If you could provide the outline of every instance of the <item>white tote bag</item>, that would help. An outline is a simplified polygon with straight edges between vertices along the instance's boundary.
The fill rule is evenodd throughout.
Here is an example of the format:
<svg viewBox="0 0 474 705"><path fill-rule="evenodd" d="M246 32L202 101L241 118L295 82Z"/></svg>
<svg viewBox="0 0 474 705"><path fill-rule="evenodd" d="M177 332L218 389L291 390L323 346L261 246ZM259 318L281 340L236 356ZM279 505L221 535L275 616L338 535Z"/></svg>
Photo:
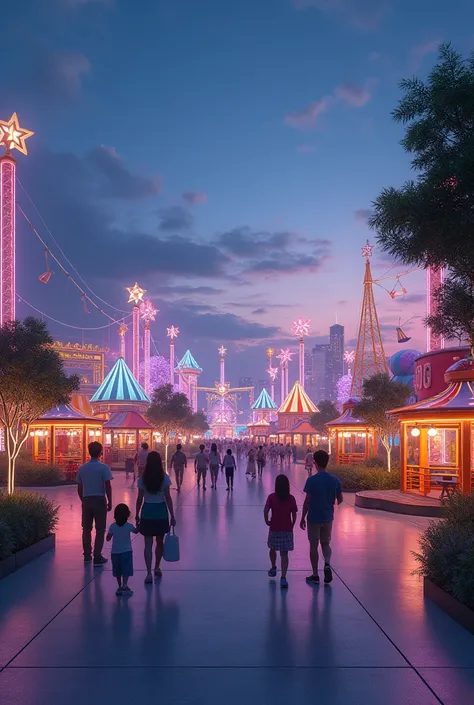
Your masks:
<svg viewBox="0 0 474 705"><path fill-rule="evenodd" d="M179 538L175 534L174 527L171 527L169 534L166 534L164 541L164 546L163 559L168 562L176 562L180 560L180 555Z"/></svg>

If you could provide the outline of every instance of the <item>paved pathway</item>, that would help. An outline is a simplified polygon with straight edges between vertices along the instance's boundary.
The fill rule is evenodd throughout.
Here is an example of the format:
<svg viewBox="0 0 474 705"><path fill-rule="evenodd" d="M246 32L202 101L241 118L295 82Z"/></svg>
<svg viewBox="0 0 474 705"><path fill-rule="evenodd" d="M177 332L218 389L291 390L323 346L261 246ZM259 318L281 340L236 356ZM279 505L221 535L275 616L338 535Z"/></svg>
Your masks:
<svg viewBox="0 0 474 705"><path fill-rule="evenodd" d="M240 469L233 495L226 493L223 480L217 491L198 492L193 485L194 473L188 472L185 489L181 494L177 516L182 555L180 563L166 566L162 583L145 588L141 536L134 539L135 554L134 597L118 600L110 568L95 570L81 561L79 508L74 486L44 491L62 505L56 552L41 558L0 583L0 702L4 705L95 705L157 702L176 705L302 705L310 702L325 705L468 705L474 702L474 639L431 604L423 601L420 580L411 574L415 564L410 553L428 520L355 509L351 495L337 512L334 540L335 579L331 586L310 587L304 583L309 568L307 539L299 529L290 563L289 592L281 592L278 583L267 578L268 561L262 507L274 480L268 468L263 482L248 480ZM114 501L134 502L135 492L119 473L114 481ZM289 471L299 506L302 502L303 468L299 465Z"/></svg>

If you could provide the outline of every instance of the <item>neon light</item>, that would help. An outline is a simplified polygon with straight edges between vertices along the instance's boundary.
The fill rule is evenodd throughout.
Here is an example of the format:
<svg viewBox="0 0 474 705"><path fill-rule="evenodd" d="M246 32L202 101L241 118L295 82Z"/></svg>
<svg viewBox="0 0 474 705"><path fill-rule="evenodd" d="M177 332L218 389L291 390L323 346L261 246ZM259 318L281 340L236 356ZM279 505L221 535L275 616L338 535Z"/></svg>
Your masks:
<svg viewBox="0 0 474 705"><path fill-rule="evenodd" d="M174 390L175 378L175 352L174 339L178 336L179 332L179 328L173 325L167 329L167 335L170 339L170 382Z"/></svg>
<svg viewBox="0 0 474 705"><path fill-rule="evenodd" d="M0 325L15 319L15 196L16 162L11 156L5 156L0 159L0 180L1 184L0 199L0 277Z"/></svg>
<svg viewBox="0 0 474 705"><path fill-rule="evenodd" d="M292 334L299 337L299 382L304 389L305 379L304 356L304 336L309 335L311 322L309 319L299 318L293 321Z"/></svg>
<svg viewBox="0 0 474 705"><path fill-rule="evenodd" d="M156 315L158 311L154 306L151 300L147 299L140 305L140 313L145 322L144 345L144 385L146 394L150 395L150 357L151 343L150 322L155 320ZM139 363L138 365L138 372L136 376L138 379L139 369Z"/></svg>
<svg viewBox="0 0 474 705"><path fill-rule="evenodd" d="M139 304L139 302L143 302L143 297L147 290L141 289L136 281L133 287L126 287L126 291L130 292L129 293L129 297L128 302L129 303Z"/></svg>
<svg viewBox="0 0 474 705"><path fill-rule="evenodd" d="M132 343L132 349L133 353L132 362L132 368L133 374L137 379L139 372L139 340L140 310L138 305L135 305L133 309L133 320Z"/></svg>
<svg viewBox="0 0 474 705"><path fill-rule="evenodd" d="M6 148L6 154L9 155L11 150L15 149L27 156L27 150L25 142L30 136L34 135L34 132L20 127L17 114L13 112L13 114L8 122L0 120L0 144Z"/></svg>
<svg viewBox="0 0 474 705"><path fill-rule="evenodd" d="M427 301L427 316L434 315L436 312L437 304L435 295L437 291L442 285L444 281L444 269L440 268L428 267L426 271ZM445 341L443 337L435 335L432 330L431 327L427 326L427 352L438 350L444 348Z"/></svg>
<svg viewBox="0 0 474 705"><path fill-rule="evenodd" d="M118 330L118 334L120 337L120 355L124 360L125 358L125 335L128 331L128 326L124 323L122 323Z"/></svg>

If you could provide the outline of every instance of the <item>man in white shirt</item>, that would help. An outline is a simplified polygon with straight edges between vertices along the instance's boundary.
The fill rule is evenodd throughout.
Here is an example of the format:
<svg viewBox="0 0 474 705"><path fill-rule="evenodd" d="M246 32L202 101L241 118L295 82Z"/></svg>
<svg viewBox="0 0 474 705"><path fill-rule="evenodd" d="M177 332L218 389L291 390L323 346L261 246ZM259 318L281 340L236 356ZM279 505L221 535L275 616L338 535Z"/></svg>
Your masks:
<svg viewBox="0 0 474 705"><path fill-rule="evenodd" d="M84 558L84 563L92 562L92 530L94 522L96 532L93 552L94 566L103 566L108 560L101 555L105 537L107 512L112 509L112 497L111 482L113 478L110 468L100 460L103 450L102 445L98 442L91 442L88 447L91 460L79 467L76 479L78 486L78 494L82 504L82 535Z"/></svg>
<svg viewBox="0 0 474 705"><path fill-rule="evenodd" d="M170 467L174 468L177 488L177 491L180 492L183 481L184 475L184 471L187 466L187 459L185 454L182 450L182 444L178 443L176 447L176 451L173 454L170 461Z"/></svg>

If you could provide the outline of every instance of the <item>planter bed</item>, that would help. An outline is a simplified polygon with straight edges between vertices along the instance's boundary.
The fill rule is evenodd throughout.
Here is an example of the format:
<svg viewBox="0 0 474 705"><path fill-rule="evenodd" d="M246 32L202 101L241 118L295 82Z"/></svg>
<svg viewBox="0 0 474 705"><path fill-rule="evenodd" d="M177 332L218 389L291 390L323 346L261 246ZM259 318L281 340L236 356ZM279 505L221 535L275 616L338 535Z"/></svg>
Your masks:
<svg viewBox="0 0 474 705"><path fill-rule="evenodd" d="M474 611L461 603L454 597L437 586L425 577L424 580L424 596L435 604L459 624L474 635Z"/></svg>
<svg viewBox="0 0 474 705"><path fill-rule="evenodd" d="M21 550L9 557L0 561L0 579L5 577L18 570L36 558L42 555L55 547L55 534L52 534L26 548Z"/></svg>

